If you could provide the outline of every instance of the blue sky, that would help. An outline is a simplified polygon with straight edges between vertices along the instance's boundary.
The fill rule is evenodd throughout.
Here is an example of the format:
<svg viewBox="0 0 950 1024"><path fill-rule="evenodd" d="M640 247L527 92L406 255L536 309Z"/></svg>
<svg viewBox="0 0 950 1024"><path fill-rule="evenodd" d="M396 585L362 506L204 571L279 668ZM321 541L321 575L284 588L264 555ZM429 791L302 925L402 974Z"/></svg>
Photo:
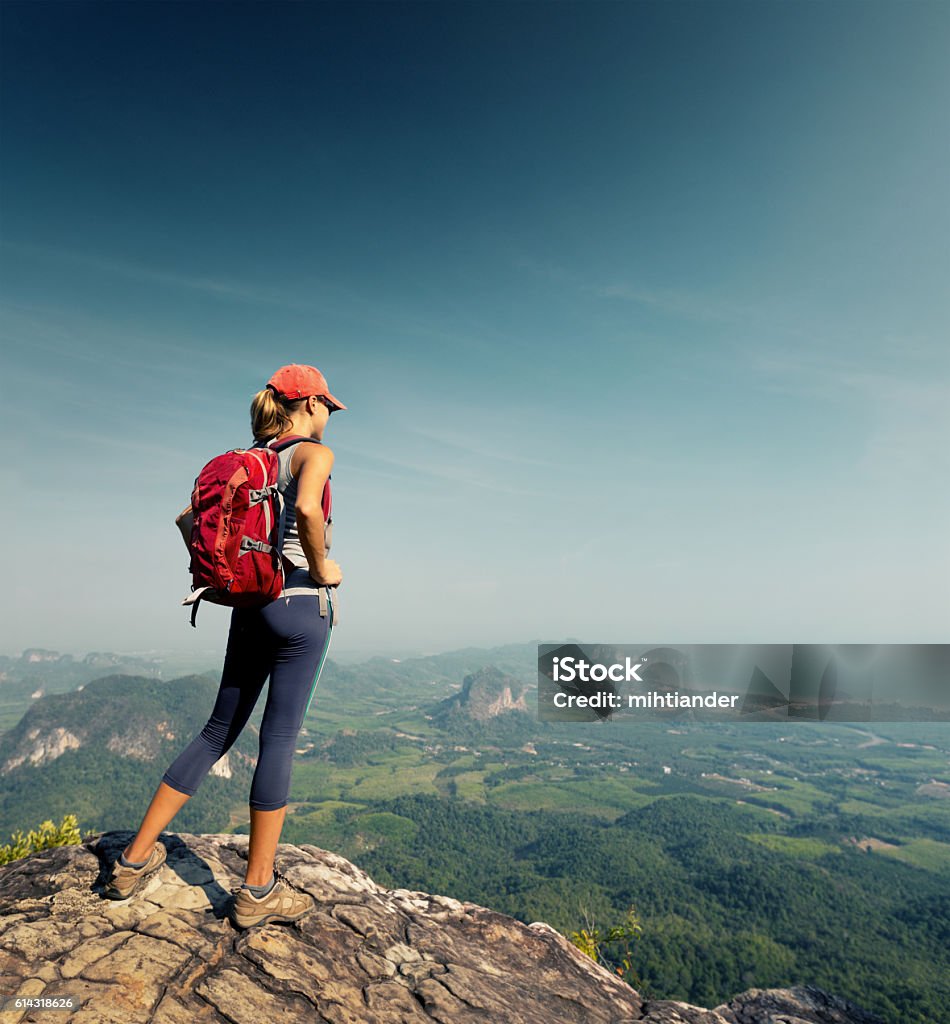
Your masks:
<svg viewBox="0 0 950 1024"><path fill-rule="evenodd" d="M317 364L349 410L332 418L325 439L336 452L334 553L345 573L335 650L433 650L534 639L603 642L944 642L950 605L950 374L947 199L950 9L945 3L714 3L175 4L5 3L0 7L2 53L0 303L7 500L2 651L26 648L216 651L224 640L227 613L208 607L192 632L178 603L188 589L187 558L172 524L201 465L220 450L246 443L249 398L283 362Z"/></svg>

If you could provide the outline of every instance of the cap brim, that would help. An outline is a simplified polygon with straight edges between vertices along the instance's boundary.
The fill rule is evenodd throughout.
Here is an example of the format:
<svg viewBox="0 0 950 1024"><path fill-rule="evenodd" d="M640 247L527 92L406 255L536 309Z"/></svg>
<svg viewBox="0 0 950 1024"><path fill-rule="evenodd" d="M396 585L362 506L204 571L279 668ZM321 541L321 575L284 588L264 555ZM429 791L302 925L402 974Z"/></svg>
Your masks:
<svg viewBox="0 0 950 1024"><path fill-rule="evenodd" d="M337 399L331 394L328 391L323 397L329 399L334 405L336 409L342 410L346 410L347 407Z"/></svg>

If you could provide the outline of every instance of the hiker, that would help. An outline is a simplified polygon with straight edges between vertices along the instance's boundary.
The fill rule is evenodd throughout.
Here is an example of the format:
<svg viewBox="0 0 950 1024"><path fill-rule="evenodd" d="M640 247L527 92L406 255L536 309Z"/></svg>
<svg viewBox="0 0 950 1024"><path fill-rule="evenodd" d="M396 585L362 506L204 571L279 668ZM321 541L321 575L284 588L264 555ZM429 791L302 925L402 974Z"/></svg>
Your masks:
<svg viewBox="0 0 950 1024"><path fill-rule="evenodd" d="M142 879L160 867L167 853L157 838L196 789L213 765L229 750L250 717L268 676L270 680L259 738L259 756L250 791L250 831L245 882L234 893L228 916L241 929L268 921L294 922L314 906L311 898L290 888L275 864L276 849L285 817L293 758L298 735L322 670L336 616L336 588L343 579L339 565L329 558L329 478L334 455L321 441L331 412L347 408L330 393L324 375L314 367L294 364L280 368L251 402L251 424L256 447L273 447L278 453L277 487L284 501L279 546L286 575L281 596L260 607L234 607L216 705L202 731L166 770L135 837L117 861L104 895L115 900L129 898ZM176 520L188 543L192 531L191 505ZM285 446L280 443L289 438L301 438Z"/></svg>

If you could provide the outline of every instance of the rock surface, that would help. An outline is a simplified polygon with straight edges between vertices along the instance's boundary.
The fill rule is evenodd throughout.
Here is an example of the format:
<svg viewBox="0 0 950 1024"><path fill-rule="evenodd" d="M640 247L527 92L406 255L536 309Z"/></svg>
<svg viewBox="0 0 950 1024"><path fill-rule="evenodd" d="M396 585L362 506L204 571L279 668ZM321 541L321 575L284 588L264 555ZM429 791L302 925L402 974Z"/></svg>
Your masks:
<svg viewBox="0 0 950 1024"><path fill-rule="evenodd" d="M418 892L384 889L344 858L312 846L280 846L278 864L293 885L314 897L317 907L293 926L270 924L239 933L225 917L231 891L244 877L247 837L163 834L169 859L128 901L112 902L99 897L111 867L132 834L113 832L70 846L38 853L0 869L0 993L9 996L72 997L73 1010L55 1011L55 1020L89 1024L257 1024L264 1020L318 1024L633 1024L883 1024L879 1019L816 989L752 990L711 1011L674 1001L647 1001L543 923L526 925L484 907ZM53 1011L41 1008L0 1011L0 1024L50 1020Z"/></svg>

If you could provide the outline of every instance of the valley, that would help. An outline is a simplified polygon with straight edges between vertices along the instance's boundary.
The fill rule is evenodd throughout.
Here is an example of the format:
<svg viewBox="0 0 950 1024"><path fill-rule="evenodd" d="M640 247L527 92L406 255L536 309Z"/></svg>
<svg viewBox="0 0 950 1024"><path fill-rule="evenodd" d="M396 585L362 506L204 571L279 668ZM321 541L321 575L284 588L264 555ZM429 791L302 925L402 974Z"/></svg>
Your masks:
<svg viewBox="0 0 950 1024"><path fill-rule="evenodd" d="M332 849L357 863L384 885L435 892L488 905L526 921L545 920L568 935L590 921L607 930L633 905L643 924L630 980L646 993L710 1005L745 987L813 983L846 996L890 1019L929 1024L950 997L950 727L945 723L696 723L683 716L654 721L539 722L536 715L534 647L514 646L397 661L381 658L347 666L328 662L300 737L283 841ZM208 675L170 681L124 676L82 684L83 690L31 700L23 718L0 739L0 823L6 832L75 810L84 829L134 828L167 760L201 727L215 695L215 679ZM179 831L247 832L247 800L260 707L221 771L208 778L171 827Z"/></svg>

